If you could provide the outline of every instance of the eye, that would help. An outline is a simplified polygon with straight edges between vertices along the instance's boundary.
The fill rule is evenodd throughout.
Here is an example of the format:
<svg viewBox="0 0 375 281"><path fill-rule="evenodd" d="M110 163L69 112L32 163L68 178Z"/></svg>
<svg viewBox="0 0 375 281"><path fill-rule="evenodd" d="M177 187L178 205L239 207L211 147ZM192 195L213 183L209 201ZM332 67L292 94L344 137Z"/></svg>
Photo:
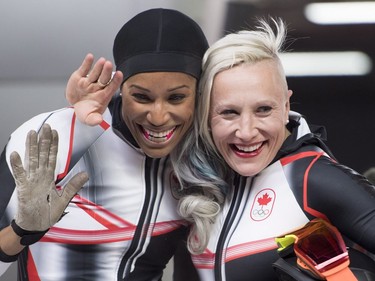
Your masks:
<svg viewBox="0 0 375 281"><path fill-rule="evenodd" d="M236 111L232 109L224 109L226 110L222 110L220 113L220 115L229 116L229 115L233 115L237 114L237 111Z"/></svg>
<svg viewBox="0 0 375 281"><path fill-rule="evenodd" d="M272 107L270 106L261 106L257 108L257 112L261 114L265 114L269 113L272 109Z"/></svg>
<svg viewBox="0 0 375 281"><path fill-rule="evenodd" d="M145 94L139 93L133 93L132 96L136 101L143 103L149 102L150 100L149 96Z"/></svg>
<svg viewBox="0 0 375 281"><path fill-rule="evenodd" d="M173 94L168 97L168 101L172 103L179 103L183 101L186 97L186 95L184 94Z"/></svg>

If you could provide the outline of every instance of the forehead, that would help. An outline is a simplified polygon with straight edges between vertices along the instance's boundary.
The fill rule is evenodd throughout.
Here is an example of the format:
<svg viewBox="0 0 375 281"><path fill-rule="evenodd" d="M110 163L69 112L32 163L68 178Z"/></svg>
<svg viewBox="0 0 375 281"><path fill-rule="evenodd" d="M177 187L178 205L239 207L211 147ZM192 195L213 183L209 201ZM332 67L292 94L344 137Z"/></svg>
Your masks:
<svg viewBox="0 0 375 281"><path fill-rule="evenodd" d="M282 97L282 93L287 91L286 79L283 73L281 65L277 61L271 60L265 60L259 62L242 64L221 72L216 75L214 81L211 96L211 101L215 103L225 103L231 101L242 102L246 99L258 100L267 98L278 99Z"/></svg>
<svg viewBox="0 0 375 281"><path fill-rule="evenodd" d="M123 88L139 87L151 91L161 90L166 91L170 91L181 87L193 90L195 91L197 79L190 75L184 73L178 72L149 72L145 73L140 73L132 76L124 82L122 90Z"/></svg>
<svg viewBox="0 0 375 281"><path fill-rule="evenodd" d="M266 77L271 75L276 77L283 78L284 74L283 68L281 62L277 59L264 59L259 61L253 62L245 62L231 67L227 69L223 70L219 72L215 75L214 82L217 80L221 80L220 78L224 76L228 76L230 75L234 76L243 75L248 75L247 78L258 77L265 73Z"/></svg>
<svg viewBox="0 0 375 281"><path fill-rule="evenodd" d="M238 65L226 70L219 72L215 77L213 83L213 92L222 90L226 87L244 88L254 86L268 87L273 86L286 88L286 80L281 63L275 60L268 59L253 63L245 63Z"/></svg>

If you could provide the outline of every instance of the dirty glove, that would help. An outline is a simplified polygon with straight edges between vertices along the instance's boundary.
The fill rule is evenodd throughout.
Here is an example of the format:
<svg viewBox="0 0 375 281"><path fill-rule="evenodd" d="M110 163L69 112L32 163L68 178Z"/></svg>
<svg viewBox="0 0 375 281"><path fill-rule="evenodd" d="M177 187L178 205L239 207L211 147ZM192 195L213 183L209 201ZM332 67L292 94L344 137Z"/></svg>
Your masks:
<svg viewBox="0 0 375 281"><path fill-rule="evenodd" d="M31 131L27 134L24 167L18 153L13 151L9 159L15 180L18 199L18 209L15 218L12 222L11 225L16 234L21 237L21 244L28 245L35 243L64 215L64 211L70 201L81 188L88 179L87 174L83 172L76 175L60 190L56 189L54 172L55 172L57 152L58 148L58 133L47 124L44 124L39 134L39 139L36 131Z"/></svg>

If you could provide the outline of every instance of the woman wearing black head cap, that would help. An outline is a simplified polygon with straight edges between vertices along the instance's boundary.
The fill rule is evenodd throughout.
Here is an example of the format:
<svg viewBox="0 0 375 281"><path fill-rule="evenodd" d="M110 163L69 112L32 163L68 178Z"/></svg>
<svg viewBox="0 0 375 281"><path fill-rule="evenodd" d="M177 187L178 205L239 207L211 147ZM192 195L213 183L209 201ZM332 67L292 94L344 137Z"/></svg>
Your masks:
<svg viewBox="0 0 375 281"><path fill-rule="evenodd" d="M97 95L102 98L95 104L76 103L78 118L89 124L98 126L87 126L78 121L72 108L66 108L38 115L21 125L12 135L2 155L0 180L2 184L1 205L0 259L5 262L18 260L20 280L160 280L165 266L173 255L180 241L185 239L186 225L176 211L177 197L172 191L178 187L167 156L184 136L193 121L197 82L201 71L201 60L208 45L202 30L192 19L177 11L164 9L152 9L139 14L126 23L116 36L113 50L117 71L111 80L112 64L104 59L100 59L91 70L94 56L88 55L81 66L72 76L69 82L67 95L72 103L86 95ZM107 107L113 93L120 87L120 92ZM27 155L23 165L18 155ZM79 190L88 177L85 187ZM27 137L26 149L24 142Z"/></svg>

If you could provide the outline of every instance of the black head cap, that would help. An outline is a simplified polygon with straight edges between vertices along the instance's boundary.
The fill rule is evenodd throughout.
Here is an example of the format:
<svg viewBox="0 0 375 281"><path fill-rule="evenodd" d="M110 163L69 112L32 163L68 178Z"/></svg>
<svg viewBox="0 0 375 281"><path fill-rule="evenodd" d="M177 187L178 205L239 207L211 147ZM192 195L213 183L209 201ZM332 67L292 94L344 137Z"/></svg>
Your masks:
<svg viewBox="0 0 375 281"><path fill-rule="evenodd" d="M134 74L146 72L180 72L188 74L199 79L201 72L201 64L203 56L208 47L207 40L203 32L197 23L183 13L173 10L159 8L145 11L137 15L127 22L119 31L115 39L113 49L113 54L117 70L121 70L124 75L124 81Z"/></svg>

